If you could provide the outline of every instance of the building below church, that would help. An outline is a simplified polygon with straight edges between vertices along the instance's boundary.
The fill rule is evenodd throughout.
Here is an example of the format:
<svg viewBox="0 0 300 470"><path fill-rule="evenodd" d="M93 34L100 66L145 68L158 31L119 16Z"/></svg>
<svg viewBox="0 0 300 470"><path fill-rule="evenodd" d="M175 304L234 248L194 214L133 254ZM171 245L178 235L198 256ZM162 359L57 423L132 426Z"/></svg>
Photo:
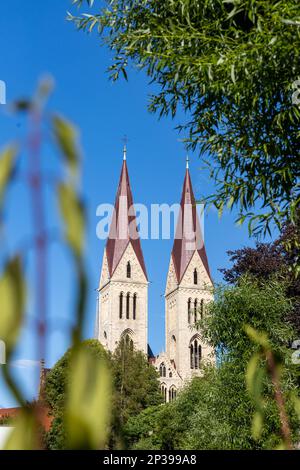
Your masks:
<svg viewBox="0 0 300 470"><path fill-rule="evenodd" d="M127 165L125 148L123 161L111 225L104 253L98 291L96 327L96 337L106 349L113 352L117 345L122 340L148 355L150 361L159 372L162 393L166 402L174 400L181 386L193 377L201 375L200 364L205 361L215 362L214 350L202 341L200 333L194 325L205 312L205 305L212 300L212 283L191 181L188 162L187 163L175 236L167 276L165 294L165 331L166 351L153 358L148 343L148 278L136 222L136 216L133 210L133 200Z"/></svg>

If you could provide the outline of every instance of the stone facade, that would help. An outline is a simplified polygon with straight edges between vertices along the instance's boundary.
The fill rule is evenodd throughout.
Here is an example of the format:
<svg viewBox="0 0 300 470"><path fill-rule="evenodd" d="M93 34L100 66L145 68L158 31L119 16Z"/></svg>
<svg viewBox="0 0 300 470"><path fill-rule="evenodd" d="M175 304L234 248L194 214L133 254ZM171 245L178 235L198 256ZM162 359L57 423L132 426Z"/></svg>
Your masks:
<svg viewBox="0 0 300 470"><path fill-rule="evenodd" d="M177 283L174 265L172 257L170 262L165 295L165 318L166 352L161 354L155 358L155 366L160 374L160 380L162 392L166 397L166 402L173 398L170 391L180 389L184 383L193 377L201 374L200 364L204 362L215 362L214 352L211 347L203 342L199 333L194 325L195 321L199 320L202 315L205 315L205 305L212 300L212 283L204 267L201 258L196 250L180 283ZM168 369L166 373L166 377L162 374L164 370L160 365L168 363ZM195 269L197 274L197 284L194 283L194 277ZM171 378L168 377L171 372Z"/></svg>
<svg viewBox="0 0 300 470"><path fill-rule="evenodd" d="M98 340L109 350L113 351L120 340L127 335L133 342L135 348L147 353L148 317L148 282L130 242L129 242L125 251L114 273L109 278L107 258L105 251L103 258L102 270L99 287L97 324L96 327ZM128 262L130 266L130 277L127 277L127 272Z"/></svg>
<svg viewBox="0 0 300 470"><path fill-rule="evenodd" d="M175 237L167 278L165 294L165 329L166 351L148 360L157 368L162 393L166 402L174 400L180 388L190 379L201 374L201 365L205 362L215 362L214 351L202 341L200 333L195 326L195 322L205 315L205 305L212 300L212 284L204 245L202 239L188 166L187 167L181 201L182 213L176 227L182 231L182 237ZM126 239L118 237L119 225L128 226L135 221L135 216L129 220L127 209L132 203L132 198L125 153L113 216L117 236L113 239L109 236L104 253L98 292L96 324L96 338L110 351L114 351L119 341L123 338L137 349L147 354L149 349L147 344L148 328L148 282L145 264L139 239L131 240L129 230ZM121 204L119 199L124 197L130 202L126 205ZM195 238L192 250L189 236L193 233Z"/></svg>

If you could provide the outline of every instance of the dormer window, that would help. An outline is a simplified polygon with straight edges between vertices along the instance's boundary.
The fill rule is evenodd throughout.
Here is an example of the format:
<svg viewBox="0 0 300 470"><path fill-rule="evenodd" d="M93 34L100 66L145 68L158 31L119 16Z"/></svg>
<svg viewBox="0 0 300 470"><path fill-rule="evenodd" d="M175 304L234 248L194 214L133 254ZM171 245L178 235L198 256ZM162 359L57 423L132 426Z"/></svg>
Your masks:
<svg viewBox="0 0 300 470"><path fill-rule="evenodd" d="M131 265L129 261L128 260L127 267L127 278L131 278Z"/></svg>
<svg viewBox="0 0 300 470"><path fill-rule="evenodd" d="M195 269L194 272L194 284L197 285L198 283L198 276L197 269Z"/></svg>

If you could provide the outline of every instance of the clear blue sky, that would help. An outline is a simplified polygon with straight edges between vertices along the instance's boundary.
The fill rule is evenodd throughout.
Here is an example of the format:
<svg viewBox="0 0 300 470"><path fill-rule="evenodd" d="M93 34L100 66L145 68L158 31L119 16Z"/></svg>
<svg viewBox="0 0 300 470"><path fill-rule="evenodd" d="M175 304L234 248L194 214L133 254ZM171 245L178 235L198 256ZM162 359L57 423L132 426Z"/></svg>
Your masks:
<svg viewBox="0 0 300 470"><path fill-rule="evenodd" d="M90 287L85 337L93 337L96 294L104 246L104 242L96 238L96 209L99 203L110 203L114 201L122 160L122 135L128 135L128 166L135 203L179 203L185 168L185 151L174 128L178 122L167 119L160 120L146 111L151 89L144 74L133 71L129 72L129 82L121 81L115 84L110 83L106 70L111 60L109 52L99 46L99 41L95 35L91 36L76 31L73 25L65 20L67 10L73 11L70 0L45 0L41 3L34 0L15 0L11 2L0 2L0 80L6 81L8 101L31 94L39 77L47 72L55 78L56 86L49 108L59 111L76 123L81 130L81 141L84 152L83 173L83 190L89 217L87 248ZM49 259L49 307L48 318L49 328L47 366L51 366L65 351L69 343L69 331L72 324L72 293L73 277L71 260L65 249L56 242L51 247ZM164 291L172 240L147 240L142 243L149 279L149 342L155 354L164 349ZM26 248L25 255L28 279L32 282L32 252L27 250L32 232L28 191L24 183L25 152L20 167L20 175L9 194L6 216L6 229L1 241L1 260L7 251ZM223 279L217 269L228 266L226 251L253 244L253 240L249 240L246 227L236 227L234 223L235 215L226 213L219 221L216 212L212 211L205 215L205 242L212 274L215 281ZM28 313L21 341L15 359L14 371L29 400L33 396L37 377L34 325L35 315L33 293L29 291ZM27 130L22 118L7 115L7 106L0 106L0 146L17 137L22 138ZM196 156L191 156L191 173L196 197L209 194L213 189ZM58 226L57 210L49 187L46 194L47 204L48 227L55 231ZM46 145L43 156L45 168L53 172L57 163L57 154ZM9 406L14 404L0 378L0 406Z"/></svg>

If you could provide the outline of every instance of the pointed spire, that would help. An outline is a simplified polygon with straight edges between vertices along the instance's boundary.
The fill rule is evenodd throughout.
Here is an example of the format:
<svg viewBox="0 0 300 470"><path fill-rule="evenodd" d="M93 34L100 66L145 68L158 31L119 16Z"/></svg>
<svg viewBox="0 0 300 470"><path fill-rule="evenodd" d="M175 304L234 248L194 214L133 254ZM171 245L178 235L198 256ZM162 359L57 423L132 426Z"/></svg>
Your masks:
<svg viewBox="0 0 300 470"><path fill-rule="evenodd" d="M110 229L106 245L106 252L110 277L112 276L120 261L129 243L131 244L143 271L147 279L147 274L145 265L139 236L137 228L136 217L133 205L133 199L130 185L125 152L123 159L123 162L121 172Z"/></svg>
<svg viewBox="0 0 300 470"><path fill-rule="evenodd" d="M124 144L123 151L123 160L126 161L127 153L127 149L126 144Z"/></svg>
<svg viewBox="0 0 300 470"><path fill-rule="evenodd" d="M185 272L190 262L195 251L199 251L198 252L209 277L211 278L208 263L206 252L201 231L199 219L197 214L196 203L193 191L189 170L189 161L187 159L185 176L181 200L181 208L177 224L175 238L172 251L172 256L175 268L178 283L180 283Z"/></svg>

